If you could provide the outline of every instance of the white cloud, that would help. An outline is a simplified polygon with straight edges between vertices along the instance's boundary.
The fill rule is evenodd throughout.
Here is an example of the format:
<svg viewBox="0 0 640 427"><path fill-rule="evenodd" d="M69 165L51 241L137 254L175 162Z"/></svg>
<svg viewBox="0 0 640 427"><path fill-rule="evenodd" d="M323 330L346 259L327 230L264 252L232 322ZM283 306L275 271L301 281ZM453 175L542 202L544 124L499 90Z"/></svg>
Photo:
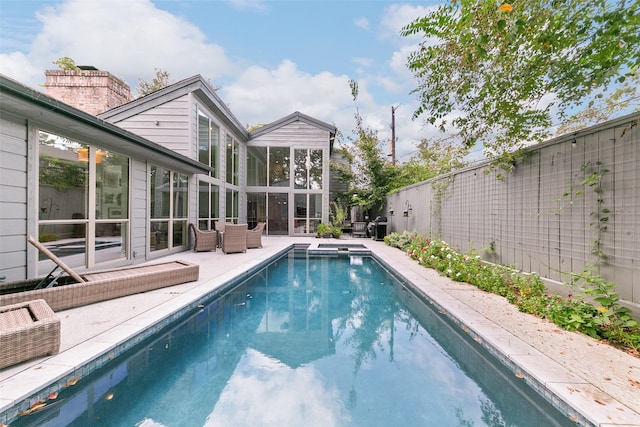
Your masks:
<svg viewBox="0 0 640 427"><path fill-rule="evenodd" d="M438 6L424 6L405 4L393 4L386 8L381 24L381 28L382 34L388 37L401 37L400 34L401 29L418 18L426 16L429 12L435 10Z"/></svg>
<svg viewBox="0 0 640 427"><path fill-rule="evenodd" d="M42 29L33 41L30 51L21 58L17 55L3 55L2 72L32 86L42 82L45 69L51 69L53 61L64 56L72 58L78 65L90 65L109 71L128 82L135 87L140 76L148 80L154 76L156 67L170 72L172 78L177 80L200 73L215 81L221 77L233 74L235 66L227 57L224 48L207 41L203 32L192 24L167 12L159 10L148 0L118 0L106 2L70 0L42 10L37 17L42 23ZM24 76L25 62L31 64L27 71L40 69L38 78L30 73Z"/></svg>
<svg viewBox="0 0 640 427"><path fill-rule="evenodd" d="M270 70L262 67L254 66L248 68L238 75L235 81L221 88L218 95L227 103L238 119L251 125L273 121L297 111L330 123L337 121L336 110L349 103L351 98L347 75L339 76L328 72L324 72L314 75L299 70L296 64L286 59L276 69Z"/></svg>
<svg viewBox="0 0 640 427"><path fill-rule="evenodd" d="M357 18L353 21L356 26L357 27L368 31L370 28L369 20L368 19L364 17L359 17L361 18Z"/></svg>
<svg viewBox="0 0 640 427"><path fill-rule="evenodd" d="M262 0L225 0L235 8L239 10L245 10L261 12L266 10L267 6L266 1Z"/></svg>
<svg viewBox="0 0 640 427"><path fill-rule="evenodd" d="M269 122L298 111L337 126L345 137L350 137L355 126L354 113L358 107L367 125L379 130L380 142L390 139L391 105L398 105L416 85L413 77L406 67L406 56L416 42L398 35L399 29L416 17L424 15L427 8L416 6L389 6L380 24L386 35L393 35L398 48L385 60L353 56L359 87L358 101L353 101L348 82L353 76L326 71L313 74L304 71L292 60L282 59L275 68L249 65L249 59L231 60L225 48L208 39L200 28L180 17L159 9L149 0L114 0L107 2L79 0L67 0L42 9L37 15L39 31L30 43L22 42L22 50L0 55L0 72L34 88L44 83L44 70L54 68L53 61L64 56L72 57L78 65L92 65L124 79L135 92L140 77L148 81L154 77L156 68L168 71L173 82L199 73L221 88L218 93L242 123L256 124ZM401 105L396 114L397 156L415 151L415 144L423 135L422 124L410 119L416 105ZM260 11L267 3L261 0L229 0L236 7ZM360 28L368 30L372 24L366 19L359 19L354 22ZM374 95L374 89L385 89Z"/></svg>

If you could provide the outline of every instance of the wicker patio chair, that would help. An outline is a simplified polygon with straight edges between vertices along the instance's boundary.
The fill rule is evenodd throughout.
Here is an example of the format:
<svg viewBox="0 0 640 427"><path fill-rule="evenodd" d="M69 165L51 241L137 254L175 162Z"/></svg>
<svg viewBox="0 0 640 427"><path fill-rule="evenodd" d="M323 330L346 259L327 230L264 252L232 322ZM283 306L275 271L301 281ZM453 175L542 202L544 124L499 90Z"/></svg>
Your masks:
<svg viewBox="0 0 640 427"><path fill-rule="evenodd" d="M222 250L225 254L239 252L246 252L247 246L247 224L233 224L227 223L225 226L225 230L223 234L222 246Z"/></svg>
<svg viewBox="0 0 640 427"><path fill-rule="evenodd" d="M264 222L259 222L256 227L252 229L247 231L247 248L262 248L262 244L261 239L265 224Z"/></svg>
<svg viewBox="0 0 640 427"><path fill-rule="evenodd" d="M37 357L54 354L59 351L60 341L60 320L44 300L40 299L0 307L0 369Z"/></svg>
<svg viewBox="0 0 640 427"><path fill-rule="evenodd" d="M206 231L200 230L192 223L190 223L189 226L193 232L195 239L194 250L195 252L204 251L215 251L217 246L217 231Z"/></svg>

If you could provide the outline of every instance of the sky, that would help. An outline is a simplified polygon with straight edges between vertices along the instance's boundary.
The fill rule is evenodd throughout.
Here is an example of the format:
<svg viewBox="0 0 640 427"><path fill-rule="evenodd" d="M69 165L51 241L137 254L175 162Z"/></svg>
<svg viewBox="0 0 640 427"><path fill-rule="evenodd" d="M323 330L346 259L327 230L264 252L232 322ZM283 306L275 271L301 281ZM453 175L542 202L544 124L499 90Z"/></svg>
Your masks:
<svg viewBox="0 0 640 427"><path fill-rule="evenodd" d="M420 38L400 36L401 28L438 5L438 0L415 1L347 0L0 0L0 73L36 89L44 90L45 70L59 69L53 62L62 57L70 57L79 65L91 65L123 79L135 93L141 79L151 82L157 69L169 72L172 83L199 74L218 88L218 94L241 123L251 126L269 123L297 111L337 126L346 144L354 138L356 111L360 114L366 127L376 131L386 153L390 154L391 126L391 107L395 108L396 157L399 162L408 161L422 138L442 136L434 127L411 117L418 105L417 96L411 93L418 83L406 66L408 54L417 48ZM358 81L359 95L353 100L349 80Z"/></svg>

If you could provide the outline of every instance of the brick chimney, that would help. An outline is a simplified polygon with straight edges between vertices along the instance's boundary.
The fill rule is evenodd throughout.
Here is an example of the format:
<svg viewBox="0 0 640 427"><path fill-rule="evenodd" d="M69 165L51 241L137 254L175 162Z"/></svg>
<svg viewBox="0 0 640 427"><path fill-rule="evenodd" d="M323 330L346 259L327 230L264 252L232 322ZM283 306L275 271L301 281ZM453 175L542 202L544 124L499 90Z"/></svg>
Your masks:
<svg viewBox="0 0 640 427"><path fill-rule="evenodd" d="M46 94L63 102L91 114L96 115L126 103L132 99L130 87L122 80L105 71L101 71L92 66L79 66L80 70L45 70L46 79L45 84Z"/></svg>

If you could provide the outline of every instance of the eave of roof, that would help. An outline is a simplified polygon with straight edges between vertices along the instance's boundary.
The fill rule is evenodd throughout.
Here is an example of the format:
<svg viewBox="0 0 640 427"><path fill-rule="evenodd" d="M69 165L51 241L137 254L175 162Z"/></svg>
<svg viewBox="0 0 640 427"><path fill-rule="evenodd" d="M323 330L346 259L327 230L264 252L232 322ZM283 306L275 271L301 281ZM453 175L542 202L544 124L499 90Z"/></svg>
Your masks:
<svg viewBox="0 0 640 427"><path fill-rule="evenodd" d="M212 110L225 125L233 129L246 141L249 137L249 133L245 128L211 87L200 75L196 75L180 81L154 92L107 111L98 115L98 117L113 123L129 118L142 112L183 96L189 93L194 93L208 108Z"/></svg>
<svg viewBox="0 0 640 427"><path fill-rule="evenodd" d="M49 96L39 91L24 85L0 73L0 109L2 113L12 114L34 122L48 131L60 133L67 137L84 142L92 142L99 141L101 146L106 149L112 149L126 155L136 155L167 166L175 168L180 171L192 173L208 173L211 169L205 165L119 127Z"/></svg>
<svg viewBox="0 0 640 427"><path fill-rule="evenodd" d="M262 135L284 126L300 121L328 132L332 135L335 135L337 131L336 127L327 123L296 111L289 115L275 121L259 128L249 134L251 139L256 138Z"/></svg>

